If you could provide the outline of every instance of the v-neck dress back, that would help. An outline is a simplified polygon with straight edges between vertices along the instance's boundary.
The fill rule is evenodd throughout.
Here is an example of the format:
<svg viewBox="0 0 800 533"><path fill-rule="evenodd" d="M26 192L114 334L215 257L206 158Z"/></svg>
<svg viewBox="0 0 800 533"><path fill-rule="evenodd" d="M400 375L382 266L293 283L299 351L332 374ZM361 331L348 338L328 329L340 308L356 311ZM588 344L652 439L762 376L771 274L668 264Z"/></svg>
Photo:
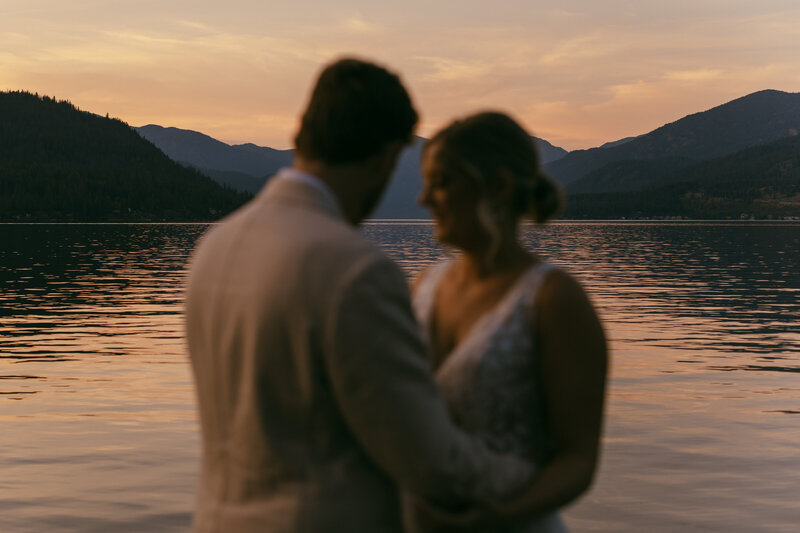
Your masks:
<svg viewBox="0 0 800 533"><path fill-rule="evenodd" d="M530 328L538 288L548 272L555 267L543 261L532 266L520 276L496 305L484 314L444 360L436 372L436 380L454 419L461 428L481 439L489 449L502 453L509 453L542 464L552 453L552 440L548 434L535 342ZM452 265L452 261L444 261L432 267L420 281L413 295L414 311L430 346L433 309L438 288ZM553 533L566 531L557 515L553 514L492 531L520 533Z"/></svg>

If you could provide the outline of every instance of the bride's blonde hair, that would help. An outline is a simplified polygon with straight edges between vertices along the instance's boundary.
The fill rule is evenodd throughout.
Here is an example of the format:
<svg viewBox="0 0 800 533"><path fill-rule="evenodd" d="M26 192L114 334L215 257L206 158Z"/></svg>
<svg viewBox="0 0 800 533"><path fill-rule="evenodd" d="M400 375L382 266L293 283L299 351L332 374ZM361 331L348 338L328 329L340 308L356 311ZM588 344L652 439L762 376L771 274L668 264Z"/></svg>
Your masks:
<svg viewBox="0 0 800 533"><path fill-rule="evenodd" d="M444 159L459 170L458 175L470 180L484 199L492 196L483 194L500 188L502 182L499 176L504 172L512 176L514 191L510 205L491 205L486 199L478 203L476 216L492 241L487 255L492 256L496 253L501 235L501 220L505 217L512 217L514 222L525 215L540 225L553 218L564 208L563 192L554 181L542 171L537 148L532 137L512 118L502 112L481 112L453 122L435 134L424 147L424 153L436 146L436 157Z"/></svg>

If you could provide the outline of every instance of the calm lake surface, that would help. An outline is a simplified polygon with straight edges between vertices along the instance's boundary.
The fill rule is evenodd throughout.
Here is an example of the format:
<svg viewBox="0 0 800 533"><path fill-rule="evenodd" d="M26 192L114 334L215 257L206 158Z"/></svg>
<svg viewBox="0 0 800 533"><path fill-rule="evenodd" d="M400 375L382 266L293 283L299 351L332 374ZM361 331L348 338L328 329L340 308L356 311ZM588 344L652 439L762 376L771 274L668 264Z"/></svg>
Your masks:
<svg viewBox="0 0 800 533"><path fill-rule="evenodd" d="M613 352L602 465L593 490L564 513L571 531L668 532L686 531L797 532L800 525L800 223L681 223L558 223L543 228L525 227L524 241L545 258L571 271L587 288L604 321ZM184 532L190 523L199 447L193 387L182 332L182 289L188 255L207 225L0 225L0 532ZM410 276L445 254L432 240L429 223L382 222L365 224L364 233L383 247Z"/></svg>

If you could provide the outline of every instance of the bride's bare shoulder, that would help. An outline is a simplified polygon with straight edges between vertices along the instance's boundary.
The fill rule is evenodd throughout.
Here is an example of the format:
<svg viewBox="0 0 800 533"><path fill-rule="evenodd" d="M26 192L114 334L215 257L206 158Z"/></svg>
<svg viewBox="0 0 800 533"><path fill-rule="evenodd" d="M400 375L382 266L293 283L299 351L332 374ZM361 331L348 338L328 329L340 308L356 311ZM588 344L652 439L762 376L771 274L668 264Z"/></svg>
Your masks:
<svg viewBox="0 0 800 533"><path fill-rule="evenodd" d="M435 276L432 282L436 283L436 279L441 279L441 276L448 270L451 261L446 259L447 260L438 261L433 263L417 272L411 279L410 284L411 291L413 292L421 288L423 282L432 276Z"/></svg>
<svg viewBox="0 0 800 533"><path fill-rule="evenodd" d="M572 305L583 306L589 303L588 297L580 282L565 270L561 268L550 268L542 281L537 294L538 303L540 307L549 307L555 305L562 305L570 306Z"/></svg>
<svg viewBox="0 0 800 533"><path fill-rule="evenodd" d="M427 267L419 271L411 278L410 283L410 288L412 293L416 291L422 283L423 279L427 276L431 269L431 267Z"/></svg>

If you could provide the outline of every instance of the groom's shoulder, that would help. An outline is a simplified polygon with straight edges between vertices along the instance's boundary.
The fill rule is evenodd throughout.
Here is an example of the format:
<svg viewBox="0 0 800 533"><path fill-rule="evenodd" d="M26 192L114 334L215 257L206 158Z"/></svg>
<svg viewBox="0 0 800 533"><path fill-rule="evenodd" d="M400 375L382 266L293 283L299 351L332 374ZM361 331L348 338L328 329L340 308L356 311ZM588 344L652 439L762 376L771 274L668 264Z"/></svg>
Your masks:
<svg viewBox="0 0 800 533"><path fill-rule="evenodd" d="M363 231L342 220L314 210L292 208L269 210L245 207L227 218L208 231L195 251L195 256L203 256L211 262L226 261L234 256L246 255L273 264L272 269L294 270L298 279L314 280L313 285L323 292L356 277L365 272L379 271L382 277L403 279L399 267L387 257L378 245L364 236ZM282 271L281 276L289 277L289 273Z"/></svg>
<svg viewBox="0 0 800 533"><path fill-rule="evenodd" d="M364 236L360 230L347 224L329 225L326 230L317 234L313 248L311 262L317 262L338 265L344 274L345 270L352 275L359 270L378 267L382 270L399 271L397 265L387 257L378 245Z"/></svg>
<svg viewBox="0 0 800 533"><path fill-rule="evenodd" d="M384 298L388 294L402 293L407 290L406 282L398 265L385 254L378 245L366 238L358 229L348 225L337 227L330 226L316 234L308 241L303 258L300 262L302 270L303 292L322 305L325 301L323 312L330 312L330 305L339 305L345 294L356 295L362 299Z"/></svg>

